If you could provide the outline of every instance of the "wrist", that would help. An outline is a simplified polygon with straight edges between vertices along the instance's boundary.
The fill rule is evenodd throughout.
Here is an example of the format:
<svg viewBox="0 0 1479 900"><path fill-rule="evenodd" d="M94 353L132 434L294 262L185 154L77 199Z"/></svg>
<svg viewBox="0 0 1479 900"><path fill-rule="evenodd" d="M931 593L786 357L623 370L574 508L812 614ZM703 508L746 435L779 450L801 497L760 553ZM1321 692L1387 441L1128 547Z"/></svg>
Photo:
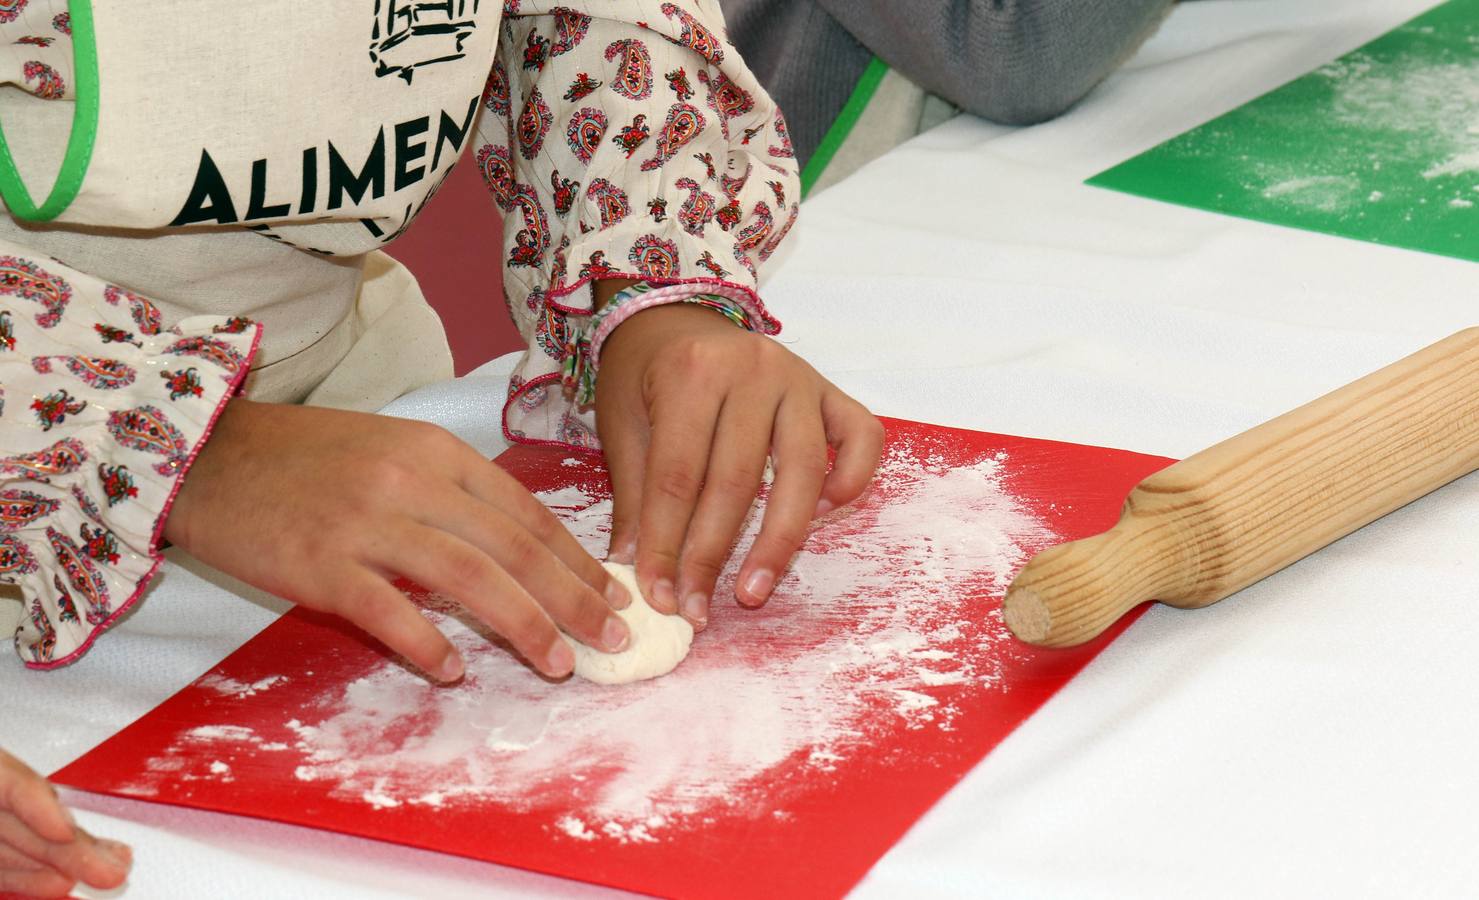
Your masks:
<svg viewBox="0 0 1479 900"><path fill-rule="evenodd" d="M694 303L674 302L641 310L622 323L622 327L614 330L605 339L601 353L602 362L615 359L623 348L632 343L660 343L691 335L700 335L710 331L728 333L735 329L720 311Z"/></svg>
<svg viewBox="0 0 1479 900"><path fill-rule="evenodd" d="M596 379L601 360L603 346L616 329L635 315L659 307L703 307L720 314L732 324L746 330L755 330L750 312L741 302L721 294L705 293L688 284L676 284L659 287L623 279L611 281L602 291L610 296L571 337L565 349L562 380L567 393L580 406L594 403ZM705 312L701 319L713 318ZM598 295L592 300L602 303ZM627 287L618 289L624 283Z"/></svg>
<svg viewBox="0 0 1479 900"><path fill-rule="evenodd" d="M231 462L223 457L230 456L231 447L237 440L237 434L250 427L247 423L258 404L238 396L229 402L218 418L212 431L187 473L167 512L161 535L167 543L189 549L191 542L193 511L200 506L202 496L209 494L220 474L231 469Z"/></svg>

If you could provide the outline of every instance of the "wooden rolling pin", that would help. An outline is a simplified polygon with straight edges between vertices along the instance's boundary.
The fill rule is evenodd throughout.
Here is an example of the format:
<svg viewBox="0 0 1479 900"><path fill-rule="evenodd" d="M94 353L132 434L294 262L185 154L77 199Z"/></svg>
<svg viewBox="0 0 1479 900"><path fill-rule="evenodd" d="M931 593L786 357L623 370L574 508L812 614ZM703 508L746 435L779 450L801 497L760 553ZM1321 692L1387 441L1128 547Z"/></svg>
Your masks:
<svg viewBox="0 0 1479 900"><path fill-rule="evenodd" d="M1468 329L1299 408L1198 453L1145 479L1130 492L1118 524L1104 534L1055 547L1038 554L1017 576L1005 597L1005 620L1023 641L1050 647L1073 646L1096 637L1122 615L1148 599L1187 609L1213 604L1396 509L1479 468L1479 327Z"/></svg>

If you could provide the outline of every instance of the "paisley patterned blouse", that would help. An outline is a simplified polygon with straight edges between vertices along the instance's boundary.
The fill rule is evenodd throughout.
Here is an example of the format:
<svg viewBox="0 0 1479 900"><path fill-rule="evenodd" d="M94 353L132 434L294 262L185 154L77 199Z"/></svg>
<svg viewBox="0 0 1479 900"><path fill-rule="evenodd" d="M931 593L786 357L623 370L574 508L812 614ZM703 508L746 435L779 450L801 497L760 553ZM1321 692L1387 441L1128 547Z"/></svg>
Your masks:
<svg viewBox="0 0 1479 900"><path fill-rule="evenodd" d="M505 303L530 345L510 385L504 426L511 439L597 446L591 413L575 406L560 385L561 367L591 307L590 280L623 277L723 294L742 304L756 328L779 329L755 293L757 270L775 250L797 215L797 172L783 119L727 41L716 0L394 0L332 4L236 0L0 0L0 110L13 145L27 118L71 106L71 143L41 178L0 141L0 192L12 217L81 232L99 228L154 233L251 232L326 260L364 255L402 233L460 156L473 158L504 215ZM22 585L28 607L15 643L26 664L43 669L73 661L140 596L160 561L160 532L174 494L224 406L240 389L263 332L239 314L185 315L171 322L151 298L0 236L0 581Z"/></svg>

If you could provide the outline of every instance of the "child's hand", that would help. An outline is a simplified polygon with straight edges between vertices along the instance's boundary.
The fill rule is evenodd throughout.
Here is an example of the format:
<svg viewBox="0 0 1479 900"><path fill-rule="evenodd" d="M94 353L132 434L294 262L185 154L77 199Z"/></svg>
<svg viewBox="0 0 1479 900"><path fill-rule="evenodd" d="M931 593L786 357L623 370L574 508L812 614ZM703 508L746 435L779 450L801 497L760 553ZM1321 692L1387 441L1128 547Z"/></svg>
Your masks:
<svg viewBox="0 0 1479 900"><path fill-rule="evenodd" d="M762 605L803 540L813 517L854 500L870 481L881 452L883 429L874 416L778 343L736 327L713 310L677 302L640 312L619 326L602 348L596 398L597 424L612 479L615 500L610 553L615 560L635 560L639 583L656 610L680 613L698 627L704 625L715 584L760 487L768 454L773 457L775 476L761 530L738 575L735 597L746 606ZM838 450L834 469L827 473L829 443Z"/></svg>
<svg viewBox="0 0 1479 900"><path fill-rule="evenodd" d="M557 633L556 622L581 641L599 649L618 650L629 640L625 624L611 611L630 602L626 593L526 489L447 431L428 424L359 413L237 400L229 405L187 477L166 525L165 536L202 560L245 581L310 608L342 615L436 678L451 682L462 675L463 662L450 643L391 582L400 575L457 600L546 674L557 677L571 673L574 655Z"/></svg>
<svg viewBox="0 0 1479 900"><path fill-rule="evenodd" d="M0 751L0 893L45 897L66 897L78 881L99 889L115 888L125 880L132 863L131 849L115 841L97 839L75 825L50 784L10 754Z"/></svg>

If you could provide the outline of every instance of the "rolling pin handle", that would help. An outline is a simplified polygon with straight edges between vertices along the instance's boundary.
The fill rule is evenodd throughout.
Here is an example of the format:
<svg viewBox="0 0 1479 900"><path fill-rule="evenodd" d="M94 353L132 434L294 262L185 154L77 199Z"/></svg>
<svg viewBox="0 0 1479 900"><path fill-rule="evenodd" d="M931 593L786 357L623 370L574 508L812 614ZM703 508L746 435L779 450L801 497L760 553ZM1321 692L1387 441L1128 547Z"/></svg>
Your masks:
<svg viewBox="0 0 1479 900"><path fill-rule="evenodd" d="M1004 599L1004 618L1014 634L1028 643L1051 647L1071 646L1088 640L1144 601L1156 599L1174 586L1166 580L1171 573L1149 553L1144 520L1127 516L1108 532L1046 550L1035 557L1013 582Z"/></svg>
<svg viewBox="0 0 1479 900"><path fill-rule="evenodd" d="M1051 648L1086 642L1143 601L1155 599L1184 609L1209 605L1277 571L1403 505L1479 468L1479 328L1469 328L1290 412L1210 447L1145 479L1130 494L1121 522L1105 534L1043 551L1017 577L1004 600L1006 624L1025 641Z"/></svg>

